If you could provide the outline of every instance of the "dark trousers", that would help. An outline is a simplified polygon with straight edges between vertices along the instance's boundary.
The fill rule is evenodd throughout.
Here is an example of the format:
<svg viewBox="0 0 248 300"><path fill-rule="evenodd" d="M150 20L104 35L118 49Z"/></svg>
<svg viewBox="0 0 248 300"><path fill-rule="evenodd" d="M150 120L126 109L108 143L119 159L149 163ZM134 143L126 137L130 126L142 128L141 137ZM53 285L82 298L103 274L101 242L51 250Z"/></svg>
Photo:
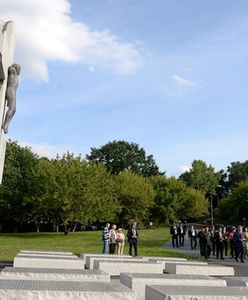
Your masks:
<svg viewBox="0 0 248 300"><path fill-rule="evenodd" d="M214 239L213 238L211 242L212 246L212 250L214 256L215 254L216 244Z"/></svg>
<svg viewBox="0 0 248 300"><path fill-rule="evenodd" d="M172 235L172 245L175 249L175 244L177 248L178 246L178 235Z"/></svg>
<svg viewBox="0 0 248 300"><path fill-rule="evenodd" d="M115 254L116 244L117 243L109 243L109 254Z"/></svg>
<svg viewBox="0 0 248 300"><path fill-rule="evenodd" d="M179 244L180 246L184 246L184 234L180 234L179 237Z"/></svg>
<svg viewBox="0 0 248 300"><path fill-rule="evenodd" d="M243 262L244 256L244 248L242 244L243 243L236 243L235 248L235 258L237 261L239 257L240 259L240 261Z"/></svg>
<svg viewBox="0 0 248 300"><path fill-rule="evenodd" d="M222 260L223 258L223 243L222 242L218 242L216 245L216 257L218 260L219 256Z"/></svg>
<svg viewBox="0 0 248 300"><path fill-rule="evenodd" d="M192 236L190 239L191 248L192 250L197 248L197 237L196 236Z"/></svg>
<svg viewBox="0 0 248 300"><path fill-rule="evenodd" d="M137 247L137 239L130 239L129 242L129 255L132 256L132 248L134 248L135 256L139 255L138 254Z"/></svg>
<svg viewBox="0 0 248 300"><path fill-rule="evenodd" d="M204 256L204 245L202 241L200 239L199 243L200 247L200 255L203 256Z"/></svg>
<svg viewBox="0 0 248 300"><path fill-rule="evenodd" d="M229 241L225 240L223 242L224 253L226 257L228 254L228 242Z"/></svg>
<svg viewBox="0 0 248 300"><path fill-rule="evenodd" d="M209 245L204 245L204 255L205 259L208 259L211 253L211 246Z"/></svg>
<svg viewBox="0 0 248 300"><path fill-rule="evenodd" d="M230 240L229 245L230 243L230 257L233 258L235 257L235 245L233 240Z"/></svg>

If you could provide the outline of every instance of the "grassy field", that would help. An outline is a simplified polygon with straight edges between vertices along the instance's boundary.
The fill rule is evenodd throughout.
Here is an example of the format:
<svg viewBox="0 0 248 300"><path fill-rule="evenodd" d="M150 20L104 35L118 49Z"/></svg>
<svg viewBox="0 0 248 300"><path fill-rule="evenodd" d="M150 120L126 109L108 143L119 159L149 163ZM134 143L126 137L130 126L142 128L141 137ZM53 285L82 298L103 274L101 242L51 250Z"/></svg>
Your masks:
<svg viewBox="0 0 248 300"><path fill-rule="evenodd" d="M70 251L77 255L81 253L101 253L102 249L101 231L84 231L82 232L69 233L66 237L63 233L38 233L0 234L0 260L12 260L21 249L38 250ZM157 229L141 229L139 232L139 238L138 251L140 256L148 255L151 256L183 256L167 250L161 247L170 239L168 228L159 228ZM128 244L126 241L124 253L128 254Z"/></svg>

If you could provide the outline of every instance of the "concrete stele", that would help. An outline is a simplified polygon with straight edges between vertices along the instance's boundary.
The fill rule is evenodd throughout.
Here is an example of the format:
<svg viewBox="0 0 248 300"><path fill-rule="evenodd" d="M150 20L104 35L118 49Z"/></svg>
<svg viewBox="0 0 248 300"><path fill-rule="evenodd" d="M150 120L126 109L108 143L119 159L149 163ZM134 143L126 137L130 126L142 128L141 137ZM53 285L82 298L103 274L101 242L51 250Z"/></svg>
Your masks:
<svg viewBox="0 0 248 300"><path fill-rule="evenodd" d="M104 260L117 261L115 260L122 261L141 261L144 259L140 258L124 257L101 257L87 256L85 264L87 269L93 269L94 267L94 262L99 260L104 261Z"/></svg>
<svg viewBox="0 0 248 300"><path fill-rule="evenodd" d="M86 253L81 253L80 256L80 258L84 259L86 262L86 258L89 256L100 257L114 257L125 258L123 257L127 258L129 258L133 257L129 255L125 255L109 254L102 254Z"/></svg>
<svg viewBox="0 0 248 300"><path fill-rule="evenodd" d="M173 286L151 285L147 285L145 295L145 300L169 300L167 299L174 300L248 300L248 288L244 287L219 287L193 286L195 287L190 286L186 287L187 286Z"/></svg>
<svg viewBox="0 0 248 300"><path fill-rule="evenodd" d="M54 257L34 256L30 256L26 255L28 256L16 256L14 259L14 267L29 268L46 268L65 269L84 269L84 260L79 258L61 257Z"/></svg>
<svg viewBox="0 0 248 300"><path fill-rule="evenodd" d="M119 300L136 300L136 293L125 286L119 283L85 282L56 281L10 280L0 280L0 299L3 300L58 300Z"/></svg>
<svg viewBox="0 0 248 300"><path fill-rule="evenodd" d="M222 279L218 279L206 276L200 275L201 276L195 275L186 275L164 274L152 274L130 273L120 273L120 282L128 287L137 293L137 300L145 300L145 289L146 285L158 285L193 286L226 286L226 281Z"/></svg>
<svg viewBox="0 0 248 300"><path fill-rule="evenodd" d="M42 250L22 250L18 253L27 254L48 254L63 255L73 255L73 253L71 252L56 251Z"/></svg>
<svg viewBox="0 0 248 300"><path fill-rule="evenodd" d="M6 146L6 140L3 133L2 126L5 109L5 99L7 83L8 71L9 66L13 65L14 50L15 46L15 35L14 24L12 21L6 22L0 19L0 78L0 184L2 180L4 165Z"/></svg>
<svg viewBox="0 0 248 300"><path fill-rule="evenodd" d="M200 264L189 265L178 263L166 263L166 271L167 273L176 274L182 274L197 275L218 276L233 276L234 274L234 269L235 268L231 267L216 265L198 265Z"/></svg>
<svg viewBox="0 0 248 300"><path fill-rule="evenodd" d="M166 260L154 259L156 260L151 259L148 261L157 262L164 263L164 271L169 273L171 273L167 271L167 265L171 263L179 264L183 265L198 266L207 266L208 264L207 262L197 261L188 261L190 260L184 261L176 261Z"/></svg>
<svg viewBox="0 0 248 300"><path fill-rule="evenodd" d="M143 256L142 258L145 260L149 260L147 261L151 260L153 261L157 260L162 261L162 260L171 261L187 261L187 259L186 258L172 257L156 256Z"/></svg>
<svg viewBox="0 0 248 300"><path fill-rule="evenodd" d="M78 256L74 255L70 255L58 254L42 253L18 253L17 257L31 256L32 258L33 256L40 257L51 257L51 258L53 257L73 259L78 258Z"/></svg>
<svg viewBox="0 0 248 300"><path fill-rule="evenodd" d="M134 271L138 273L150 273L163 274L163 267L164 269L163 263L156 263L144 261L137 260L135 261L120 261L116 260L114 261L108 260L104 261L98 260L94 262L94 269L99 269L107 273L111 276L118 276L123 272L127 272Z"/></svg>
<svg viewBox="0 0 248 300"><path fill-rule="evenodd" d="M70 281L93 282L110 282L110 275L100 270L88 270L82 269L84 270L76 269L48 269L38 268L40 269L34 268L17 268L5 267L0 273L0 279L11 279L34 280L43 280L48 281L46 280L61 281Z"/></svg>

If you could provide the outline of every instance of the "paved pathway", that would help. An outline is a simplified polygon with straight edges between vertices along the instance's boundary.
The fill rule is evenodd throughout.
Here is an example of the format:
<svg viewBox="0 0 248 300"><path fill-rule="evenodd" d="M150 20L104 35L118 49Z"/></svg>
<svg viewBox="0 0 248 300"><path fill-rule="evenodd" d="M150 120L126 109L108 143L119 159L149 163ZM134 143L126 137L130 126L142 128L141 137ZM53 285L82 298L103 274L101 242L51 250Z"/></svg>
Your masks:
<svg viewBox="0 0 248 300"><path fill-rule="evenodd" d="M234 259L230 259L228 255L223 258L225 258L224 260L216 259L216 257L212 255L211 255L208 261L211 264L218 264L226 266L230 266L234 268L235 272L235 276L248 276L248 260L245 260L245 263L236 262ZM189 239L186 238L184 247L174 248L173 249L171 241L168 241L163 247L172 251L174 251L178 253L181 253L192 256L192 257L201 258L199 250L191 250L190 243Z"/></svg>

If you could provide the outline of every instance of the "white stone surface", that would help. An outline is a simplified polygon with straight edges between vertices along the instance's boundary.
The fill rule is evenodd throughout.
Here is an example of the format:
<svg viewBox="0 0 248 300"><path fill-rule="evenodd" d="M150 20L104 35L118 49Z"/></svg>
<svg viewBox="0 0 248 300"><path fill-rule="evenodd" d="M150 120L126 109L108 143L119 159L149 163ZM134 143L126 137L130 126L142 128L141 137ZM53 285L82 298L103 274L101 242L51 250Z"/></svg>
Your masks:
<svg viewBox="0 0 248 300"><path fill-rule="evenodd" d="M171 263L179 264L184 265L197 266L201 265L203 266L207 266L208 264L207 262L197 261L192 261L186 260L188 261L176 261L166 260L154 259L156 260L150 259L149 261L155 262L159 262L164 263L164 271L170 273L167 270L167 265Z"/></svg>
<svg viewBox="0 0 248 300"><path fill-rule="evenodd" d="M81 253L80 256L80 258L83 258L86 262L86 258L89 256L100 257L115 257L125 258L129 258L133 257L129 255L125 255L109 254L102 254L86 253Z"/></svg>
<svg viewBox="0 0 248 300"><path fill-rule="evenodd" d="M85 264L87 269L93 269L94 267L94 262L97 261L101 260L102 261L106 260L111 261L117 261L115 260L122 261L143 261L143 259L142 258L138 258L126 257L128 258L122 257L99 257L87 256Z"/></svg>
<svg viewBox="0 0 248 300"><path fill-rule="evenodd" d="M163 274L163 267L164 269L163 263L155 263L144 261L119 261L117 260L113 261L109 260L103 261L99 260L94 262L94 269L99 269L111 275L112 276L119 276L121 272L129 272L146 273L150 273Z"/></svg>
<svg viewBox="0 0 248 300"><path fill-rule="evenodd" d="M248 277L240 277L237 276L233 277L226 277L222 278L225 279L227 283L228 286L241 286L248 287Z"/></svg>
<svg viewBox="0 0 248 300"><path fill-rule="evenodd" d="M46 280L61 281L70 281L93 282L110 282L110 275L100 270L88 270L82 269L84 270L76 269L60 269L26 268L17 268L5 267L0 273L0 279L11 279L34 280L43 280L48 281Z"/></svg>
<svg viewBox="0 0 248 300"><path fill-rule="evenodd" d="M56 251L42 250L21 250L18 254L22 253L23 254L48 254L63 255L73 255L73 253L71 252Z"/></svg>
<svg viewBox="0 0 248 300"><path fill-rule="evenodd" d="M56 281L46 281L4 280L0 280L0 299L3 300L80 300L136 300L136 293L120 283L101 283L103 282L95 283Z"/></svg>
<svg viewBox="0 0 248 300"><path fill-rule="evenodd" d="M156 256L143 256L143 259L146 260L157 260L162 261L160 260L173 261L187 261L187 259L186 258L172 257Z"/></svg>
<svg viewBox="0 0 248 300"><path fill-rule="evenodd" d="M15 267L28 268L46 268L65 269L84 269L84 260L79 258L54 257L36 256L30 256L26 255L28 256L17 256L14 258L14 262L13 266Z"/></svg>
<svg viewBox="0 0 248 300"><path fill-rule="evenodd" d="M0 138L0 183L2 183L2 177L3 173L5 156L6 146L6 141L2 130L2 126L5 108L5 101L6 89L7 83L8 69L13 63L14 52L15 44L15 37L14 22L9 22L7 23L0 19L0 51L1 55L0 64L0 76L1 80L0 89L0 133L1 131Z"/></svg>
<svg viewBox="0 0 248 300"><path fill-rule="evenodd" d="M70 255L58 254L42 253L18 253L17 257L22 257L29 256L34 257L32 256L41 257L52 257L50 258L56 257L61 258L65 257L63 258L74 259L79 257L75 255Z"/></svg>
<svg viewBox="0 0 248 300"><path fill-rule="evenodd" d="M189 286L226 286L226 281L222 279L218 279L206 276L192 275L186 275L164 274L152 274L130 273L120 273L120 282L128 287L137 293L137 300L145 300L145 289L146 285L152 285Z"/></svg>
<svg viewBox="0 0 248 300"><path fill-rule="evenodd" d="M231 267L224 266L218 265L190 265L175 263L166 263L166 271L167 273L176 274L184 274L197 275L218 276L233 276L234 274L234 269Z"/></svg>
<svg viewBox="0 0 248 300"><path fill-rule="evenodd" d="M151 285L146 286L145 300L248 300L248 288L244 287L210 287L202 286L196 287L188 286L190 287L182 286L173 286Z"/></svg>

